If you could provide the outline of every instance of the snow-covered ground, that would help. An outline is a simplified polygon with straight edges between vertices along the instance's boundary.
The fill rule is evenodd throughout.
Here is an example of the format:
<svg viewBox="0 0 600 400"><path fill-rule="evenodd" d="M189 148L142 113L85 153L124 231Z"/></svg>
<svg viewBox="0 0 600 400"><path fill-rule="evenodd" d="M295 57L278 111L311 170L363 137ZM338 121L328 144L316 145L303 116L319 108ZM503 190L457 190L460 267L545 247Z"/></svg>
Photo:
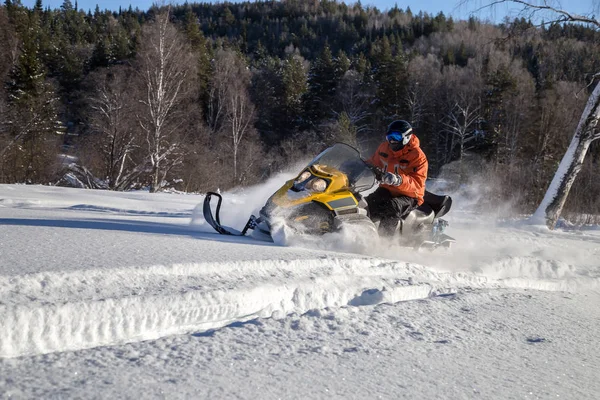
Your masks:
<svg viewBox="0 0 600 400"><path fill-rule="evenodd" d="M202 195L121 193L37 186L0 185L0 398L432 398L596 398L600 390L600 352L595 340L600 328L600 230L551 232L517 222L499 224L488 218L461 210L459 201L449 215L448 233L459 240L450 251L414 252L385 241L334 233L318 240L296 239L285 245L217 235L203 221L196 206L202 203ZM284 180L280 176L263 187L224 195L223 223L239 227Z"/></svg>

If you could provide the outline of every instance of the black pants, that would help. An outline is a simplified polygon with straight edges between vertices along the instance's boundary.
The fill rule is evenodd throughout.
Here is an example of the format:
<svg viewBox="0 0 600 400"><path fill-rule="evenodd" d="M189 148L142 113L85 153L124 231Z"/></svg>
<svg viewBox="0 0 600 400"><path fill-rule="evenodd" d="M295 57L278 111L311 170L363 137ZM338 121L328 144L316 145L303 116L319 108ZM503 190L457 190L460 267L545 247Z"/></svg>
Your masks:
<svg viewBox="0 0 600 400"><path fill-rule="evenodd" d="M408 214L412 210L418 206L418 200L415 198L404 196L393 197L391 193L383 187L379 187L376 191L365 198L368 205L369 217L375 222L380 220L379 233L386 236L393 235L401 218Z"/></svg>

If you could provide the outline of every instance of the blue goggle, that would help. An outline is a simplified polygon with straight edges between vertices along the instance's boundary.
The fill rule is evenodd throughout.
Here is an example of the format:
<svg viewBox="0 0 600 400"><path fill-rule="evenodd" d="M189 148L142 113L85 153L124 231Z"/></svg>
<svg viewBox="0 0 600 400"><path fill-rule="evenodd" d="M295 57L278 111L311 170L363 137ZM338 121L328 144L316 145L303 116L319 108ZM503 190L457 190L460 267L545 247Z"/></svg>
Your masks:
<svg viewBox="0 0 600 400"><path fill-rule="evenodd" d="M402 142L406 136L410 135L411 130L410 130L406 132L393 131L389 132L386 136L387 141L390 142L394 141L398 142Z"/></svg>

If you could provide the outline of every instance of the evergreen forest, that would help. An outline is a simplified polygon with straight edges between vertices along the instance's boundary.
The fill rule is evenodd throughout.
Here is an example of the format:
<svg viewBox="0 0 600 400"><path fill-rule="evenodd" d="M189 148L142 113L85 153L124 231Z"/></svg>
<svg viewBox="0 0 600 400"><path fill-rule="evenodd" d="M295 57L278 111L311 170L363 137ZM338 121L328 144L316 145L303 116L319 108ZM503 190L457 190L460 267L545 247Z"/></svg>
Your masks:
<svg viewBox="0 0 600 400"><path fill-rule="evenodd" d="M459 20L402 8L401 2L390 10L328 0L294 0L229 3L190 3L148 9L83 10L69 0L52 10L38 0L33 8L24 7L19 0L4 0L0 14L0 183L63 185L112 190L146 189L197 192L254 185L288 168L307 161L335 141L357 146L367 158L385 138L386 125L397 118L410 121L429 160L429 177L464 191L480 207L499 209L508 205L513 212L532 212L540 202L575 131L600 66L600 32L583 24L533 23L525 19L505 20L498 25L474 18ZM579 223L596 222L600 211L600 182L596 174L600 167L600 147L596 141L591 148L565 207L565 216ZM478 193L467 192L472 187L479 187Z"/></svg>

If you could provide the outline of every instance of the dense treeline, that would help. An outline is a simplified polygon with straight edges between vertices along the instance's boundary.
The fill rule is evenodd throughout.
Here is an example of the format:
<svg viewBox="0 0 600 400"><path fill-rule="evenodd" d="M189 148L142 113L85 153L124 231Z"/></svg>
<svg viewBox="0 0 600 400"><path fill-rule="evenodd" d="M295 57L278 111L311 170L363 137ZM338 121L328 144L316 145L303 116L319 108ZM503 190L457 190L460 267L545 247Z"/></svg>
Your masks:
<svg viewBox="0 0 600 400"><path fill-rule="evenodd" d="M149 186L152 191L170 187L193 192L253 184L294 163L316 154L327 144L338 141L354 144L369 153L382 138L386 125L395 118L407 119L414 125L430 162L430 176L450 177L456 184L481 179L485 203L495 206L510 199L522 211L531 211L541 199L574 131L585 102L592 73L600 71L600 33L582 25L549 24L539 28L522 19L495 26L472 18L465 22L396 8L386 10L325 0L296 0L246 3L188 4L167 9L103 11L82 11L68 0L57 10L45 9L41 0L30 10L14 0L6 0L0 11L0 131L0 182L67 184L120 190ZM592 174L600 162L600 151L595 145L565 207L570 212L600 213L600 183Z"/></svg>

